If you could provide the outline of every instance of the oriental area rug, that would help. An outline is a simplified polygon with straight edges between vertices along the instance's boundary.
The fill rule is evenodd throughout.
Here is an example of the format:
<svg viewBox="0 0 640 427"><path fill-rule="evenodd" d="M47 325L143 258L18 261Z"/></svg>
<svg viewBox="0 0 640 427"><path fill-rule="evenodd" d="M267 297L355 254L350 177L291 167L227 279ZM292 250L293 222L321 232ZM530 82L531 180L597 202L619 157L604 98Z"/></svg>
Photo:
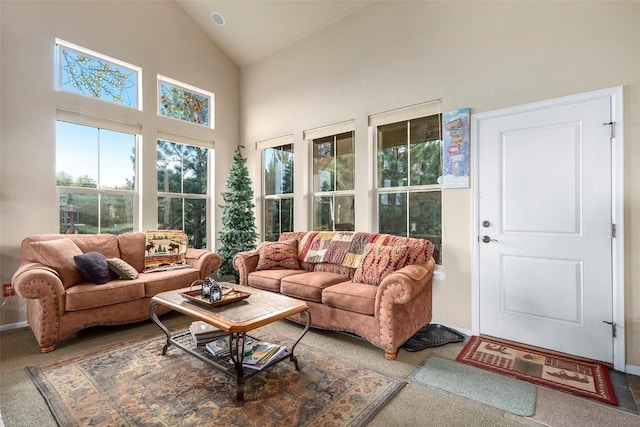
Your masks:
<svg viewBox="0 0 640 427"><path fill-rule="evenodd" d="M155 425L178 426L364 426L403 386L404 382L368 370L301 344L295 350L301 370L297 372L293 363L284 361L246 380L244 407L236 404L236 381L220 373L211 366L173 346L162 357L161 352L165 336L120 344L45 366L26 368L49 406L59 426L89 425L94 426L142 426Z"/></svg>
<svg viewBox="0 0 640 427"><path fill-rule="evenodd" d="M456 360L460 362L555 389L600 401L613 405L617 405L617 401L609 375L608 368L605 364L591 360L573 357L536 348L524 346L492 338L472 336L458 356Z"/></svg>

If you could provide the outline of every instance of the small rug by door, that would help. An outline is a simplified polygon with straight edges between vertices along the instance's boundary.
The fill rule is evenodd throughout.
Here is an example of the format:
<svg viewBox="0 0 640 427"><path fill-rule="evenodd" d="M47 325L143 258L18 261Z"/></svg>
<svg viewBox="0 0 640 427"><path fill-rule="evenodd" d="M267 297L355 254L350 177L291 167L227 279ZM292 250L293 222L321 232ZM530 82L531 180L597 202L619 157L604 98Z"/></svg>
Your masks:
<svg viewBox="0 0 640 427"><path fill-rule="evenodd" d="M170 347L166 356L161 356L161 350L165 340L162 336L149 339L123 343L115 347L100 349L46 366L26 367L60 425L125 426L157 425L176 426L325 426L358 426L366 424L405 383L354 365L301 344L295 348L301 370L297 372L292 362L283 362L247 380L244 406L236 406L236 382L212 367L175 347ZM279 339L262 335L263 339Z"/></svg>
<svg viewBox="0 0 640 427"><path fill-rule="evenodd" d="M458 356L457 361L559 390L601 401L613 405L617 405L617 401L608 372L608 367L602 363L589 360L546 351L541 349L527 347L504 341L491 338L472 336Z"/></svg>
<svg viewBox="0 0 640 427"><path fill-rule="evenodd" d="M470 366L450 360L437 357L429 357L423 366L414 371L413 378L417 384L436 388L474 400L520 416L531 416L535 413L536 389L534 385L530 383Z"/></svg>

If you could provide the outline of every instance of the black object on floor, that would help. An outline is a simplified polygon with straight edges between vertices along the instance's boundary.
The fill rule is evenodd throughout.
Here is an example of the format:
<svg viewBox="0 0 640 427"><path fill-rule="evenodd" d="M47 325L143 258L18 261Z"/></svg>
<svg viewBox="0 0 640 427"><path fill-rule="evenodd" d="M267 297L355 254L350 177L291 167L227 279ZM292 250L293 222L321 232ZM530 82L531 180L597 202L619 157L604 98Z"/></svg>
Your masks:
<svg viewBox="0 0 640 427"><path fill-rule="evenodd" d="M461 342L465 340L465 336L447 327L437 324L430 324L422 328L401 346L402 349L411 352L420 351L427 348L440 346L451 343Z"/></svg>

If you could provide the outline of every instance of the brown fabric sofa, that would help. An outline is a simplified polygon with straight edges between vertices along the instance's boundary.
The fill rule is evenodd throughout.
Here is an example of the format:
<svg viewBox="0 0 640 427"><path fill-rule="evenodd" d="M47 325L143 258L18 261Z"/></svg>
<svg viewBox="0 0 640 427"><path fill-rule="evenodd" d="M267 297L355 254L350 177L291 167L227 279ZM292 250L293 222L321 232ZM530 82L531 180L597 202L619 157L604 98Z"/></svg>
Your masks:
<svg viewBox="0 0 640 427"><path fill-rule="evenodd" d="M306 301L310 309L312 327L353 333L384 350L386 359L395 360L399 347L425 325L430 324L432 313L432 278L435 268L432 243L428 240L399 237L386 234L351 232L295 232L280 234L278 243L263 243L257 250L238 253L233 260L234 268L239 272L240 284L283 294ZM306 319L297 315L289 319L306 324Z"/></svg>
<svg viewBox="0 0 640 427"><path fill-rule="evenodd" d="M146 233L142 232L132 232L119 235L103 234L49 234L26 237L21 244L21 261L19 269L13 274L12 283L16 293L26 299L28 323L43 353L53 351L57 342L84 328L97 325L125 324L149 319L149 300L156 294L164 291L188 287L196 280L201 280L221 267L220 255L207 250L187 249L186 262L189 268L144 273ZM87 281L75 266L73 256L75 252L66 250L70 246L83 253L98 252L108 258L119 258L137 271L137 278L130 280L114 279L102 284L98 284ZM39 250L46 244L49 252L43 253ZM68 245L70 239L76 245ZM158 313L163 314L159 306Z"/></svg>

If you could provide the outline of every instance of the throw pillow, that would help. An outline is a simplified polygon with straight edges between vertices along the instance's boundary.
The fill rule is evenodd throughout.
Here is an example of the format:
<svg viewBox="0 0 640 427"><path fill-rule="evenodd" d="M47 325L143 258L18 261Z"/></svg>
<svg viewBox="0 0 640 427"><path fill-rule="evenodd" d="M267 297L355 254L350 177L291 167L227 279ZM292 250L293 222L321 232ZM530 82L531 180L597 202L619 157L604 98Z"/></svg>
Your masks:
<svg viewBox="0 0 640 427"><path fill-rule="evenodd" d="M132 280L138 278L138 274L137 270L127 263L121 259L117 258L108 258L107 262L109 269L115 273L119 278L127 280Z"/></svg>
<svg viewBox="0 0 640 427"><path fill-rule="evenodd" d="M96 284L102 284L106 283L115 277L109 268L106 257L102 254L98 252L88 252L82 255L77 255L73 257L76 266L80 271L86 280L90 281Z"/></svg>
<svg viewBox="0 0 640 427"><path fill-rule="evenodd" d="M145 270L165 266L185 265L186 261L186 255L188 243L188 239L186 235L183 231L169 230L157 230L146 232L145 259Z"/></svg>
<svg viewBox="0 0 640 427"><path fill-rule="evenodd" d="M74 256L79 255L83 253L73 241L67 238L61 239L31 242L30 244L36 257L37 261L57 271L65 289L81 282L84 280L83 276L76 266L74 260Z"/></svg>
<svg viewBox="0 0 640 427"><path fill-rule="evenodd" d="M300 269L297 256L297 240L286 240L288 241L266 242L259 247L259 258L256 270L289 269L296 270Z"/></svg>
<svg viewBox="0 0 640 427"><path fill-rule="evenodd" d="M387 275L404 267L408 252L408 246L391 246L367 244L364 251L362 259L353 276L353 282L375 285L378 286Z"/></svg>

